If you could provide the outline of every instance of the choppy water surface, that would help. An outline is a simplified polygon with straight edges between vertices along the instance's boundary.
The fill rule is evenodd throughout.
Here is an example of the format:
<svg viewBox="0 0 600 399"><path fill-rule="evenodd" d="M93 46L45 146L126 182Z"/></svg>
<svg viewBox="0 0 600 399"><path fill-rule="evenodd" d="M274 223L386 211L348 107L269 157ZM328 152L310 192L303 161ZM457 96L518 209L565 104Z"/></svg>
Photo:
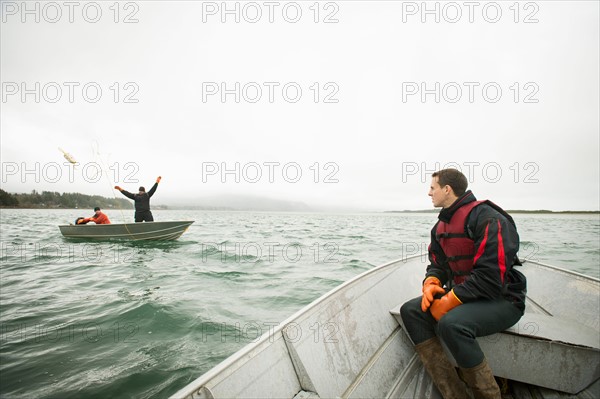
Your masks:
<svg viewBox="0 0 600 399"><path fill-rule="evenodd" d="M426 249L430 230L436 219L436 214L335 214L181 211L154 211L156 220L196 220L195 224L177 241L161 243L76 242L64 240L56 225L68 223L80 215L75 210L1 210L0 313L0 394L5 397L167 397L264 332L339 284L377 265L411 255ZM600 223L598 215L515 215L521 238L521 257L551 264L596 277L600 277ZM110 215L113 222L119 222L121 215Z"/></svg>

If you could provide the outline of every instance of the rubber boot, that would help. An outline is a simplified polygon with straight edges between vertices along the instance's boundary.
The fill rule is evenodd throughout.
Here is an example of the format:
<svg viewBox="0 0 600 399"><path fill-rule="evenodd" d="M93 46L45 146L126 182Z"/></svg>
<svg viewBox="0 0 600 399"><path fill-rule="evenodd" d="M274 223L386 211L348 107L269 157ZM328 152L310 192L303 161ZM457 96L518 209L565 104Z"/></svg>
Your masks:
<svg viewBox="0 0 600 399"><path fill-rule="evenodd" d="M461 368L461 373L464 380L471 389L475 399L501 399L501 394L500 389L494 377L491 369L488 364L486 358L478 365L472 368Z"/></svg>
<svg viewBox="0 0 600 399"><path fill-rule="evenodd" d="M416 345L415 349L419 356L426 370L432 379L434 383L442 395L444 399L463 399L467 397L465 385L459 377L455 368L450 362L444 351L439 339L435 337Z"/></svg>

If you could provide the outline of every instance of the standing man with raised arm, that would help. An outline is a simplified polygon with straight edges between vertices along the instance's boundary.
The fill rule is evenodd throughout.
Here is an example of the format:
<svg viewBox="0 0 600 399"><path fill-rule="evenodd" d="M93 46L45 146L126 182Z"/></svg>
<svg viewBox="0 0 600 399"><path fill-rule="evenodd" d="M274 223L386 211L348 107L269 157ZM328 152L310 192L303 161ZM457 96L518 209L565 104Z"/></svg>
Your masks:
<svg viewBox="0 0 600 399"><path fill-rule="evenodd" d="M402 321L426 370L445 399L467 397L466 388L453 365L445 354L441 341L445 344L458 364L463 379L471 390L475 399L501 399L501 393L490 368L476 338L500 332L516 324L523 314L525 306L526 280L524 275L512 267L518 263L519 238L513 218L491 201L477 201L472 191L466 191L468 184L466 177L457 169L444 169L433 174L429 194L435 207L441 207L437 222L431 232L431 242L428 250L430 264L427 268L422 288L423 295L404 303L401 308Z"/></svg>
<svg viewBox="0 0 600 399"><path fill-rule="evenodd" d="M155 192L161 180L161 175L156 179L156 183L152 187L149 192L146 192L144 187L140 185L138 194L133 194L125 190L118 186L115 186L114 188L130 199L134 200L135 208L135 222L150 222L154 221L153 216L150 210L150 198Z"/></svg>

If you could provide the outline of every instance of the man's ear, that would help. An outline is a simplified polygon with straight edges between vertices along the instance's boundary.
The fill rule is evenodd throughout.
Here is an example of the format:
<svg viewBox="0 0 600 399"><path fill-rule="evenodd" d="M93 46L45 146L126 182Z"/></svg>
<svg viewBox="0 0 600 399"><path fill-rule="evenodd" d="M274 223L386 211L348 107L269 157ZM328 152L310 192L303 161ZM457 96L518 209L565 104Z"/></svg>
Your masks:
<svg viewBox="0 0 600 399"><path fill-rule="evenodd" d="M449 185L447 185L443 188L445 189L445 193L449 195L450 194L454 195L455 196L454 192L451 186Z"/></svg>

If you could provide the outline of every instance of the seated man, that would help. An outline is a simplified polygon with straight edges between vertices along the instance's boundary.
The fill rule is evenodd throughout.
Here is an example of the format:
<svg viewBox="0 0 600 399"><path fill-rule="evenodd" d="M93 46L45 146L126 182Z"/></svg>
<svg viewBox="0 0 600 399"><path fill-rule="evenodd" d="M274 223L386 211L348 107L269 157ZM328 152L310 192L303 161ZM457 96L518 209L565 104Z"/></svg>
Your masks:
<svg viewBox="0 0 600 399"><path fill-rule="evenodd" d="M455 169L444 169L433 174L429 194L435 207L441 207L437 222L432 230L428 256L431 264L427 267L422 289L423 295L404 303L401 308L401 316L407 331L427 371L445 399L467 397L463 383L442 348L441 341L445 343L461 370L461 374L476 399L501 399L501 392L476 338L503 331L516 323L523 314L525 306L526 278L512 267L518 262L519 237L512 217L490 201L477 201L471 190L467 191L468 181L462 173Z"/></svg>
<svg viewBox="0 0 600 399"><path fill-rule="evenodd" d="M108 217L101 211L99 207L95 207L94 210L95 211L95 215L89 218L80 218L77 220L77 224L86 224L90 222L93 222L97 224L109 224L111 223Z"/></svg>

